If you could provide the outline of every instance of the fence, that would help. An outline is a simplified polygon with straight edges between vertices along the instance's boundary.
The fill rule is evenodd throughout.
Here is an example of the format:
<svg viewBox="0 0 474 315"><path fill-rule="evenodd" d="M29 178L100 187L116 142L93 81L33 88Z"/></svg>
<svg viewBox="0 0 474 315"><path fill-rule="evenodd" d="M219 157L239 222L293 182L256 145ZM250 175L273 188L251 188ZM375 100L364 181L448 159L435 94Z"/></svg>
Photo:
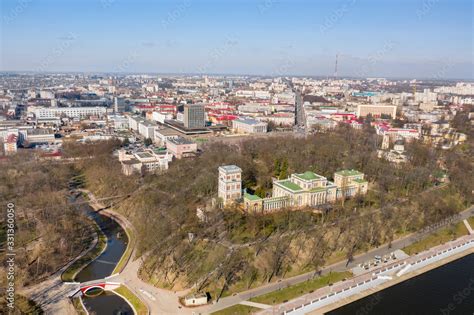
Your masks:
<svg viewBox="0 0 474 315"><path fill-rule="evenodd" d="M404 267L397 275L398 277L409 270L417 270L442 259L454 255L474 246L474 238L471 236L440 246L441 247L449 244L449 248L435 251L432 254L431 250L412 257L407 258L405 261L382 268L372 273L372 277L364 281L361 281L345 288L322 296L307 303L302 304L289 310L283 311L283 314L289 314L296 315L303 314L309 311L314 310L353 295L357 293L376 286L391 279L390 277L383 276L384 273L396 271L394 270ZM367 275L362 275L362 277Z"/></svg>

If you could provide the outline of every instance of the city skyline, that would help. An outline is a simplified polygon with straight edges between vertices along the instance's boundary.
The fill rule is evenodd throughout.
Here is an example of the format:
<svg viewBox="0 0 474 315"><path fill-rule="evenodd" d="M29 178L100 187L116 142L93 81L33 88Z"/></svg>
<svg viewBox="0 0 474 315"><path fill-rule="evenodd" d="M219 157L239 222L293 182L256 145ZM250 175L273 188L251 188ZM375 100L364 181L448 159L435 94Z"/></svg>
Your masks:
<svg viewBox="0 0 474 315"><path fill-rule="evenodd" d="M374 1L321 1L314 3L307 1L241 1L230 4L223 4L216 1L161 1L155 4L149 1L133 2L114 0L71 2L67 6L57 1L2 1L2 49L0 71L143 73L258 75L271 75L334 76L336 55L338 55L338 77L372 77L455 79L473 79L472 40L472 3L468 1L390 1L382 6Z"/></svg>

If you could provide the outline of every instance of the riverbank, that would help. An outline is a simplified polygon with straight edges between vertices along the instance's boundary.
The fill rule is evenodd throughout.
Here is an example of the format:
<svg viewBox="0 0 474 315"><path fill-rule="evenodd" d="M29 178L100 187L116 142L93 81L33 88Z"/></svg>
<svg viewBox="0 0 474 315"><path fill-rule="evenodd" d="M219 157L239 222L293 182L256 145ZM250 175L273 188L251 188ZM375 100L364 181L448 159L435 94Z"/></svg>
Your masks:
<svg viewBox="0 0 474 315"><path fill-rule="evenodd" d="M377 286L377 287L368 289L364 291L343 299L335 303L328 305L317 310L308 312L307 314L316 315L320 314L324 314L361 299L403 282L427 272L440 267L474 253L474 247L464 251L448 257L433 263L414 271L405 274L399 277L394 278Z"/></svg>
<svg viewBox="0 0 474 315"><path fill-rule="evenodd" d="M330 287L325 287L318 290L313 293L304 295L288 302L271 307L258 313L259 314L271 314L274 312L292 314L298 315L313 312L312 314L320 314L352 302L357 299L371 294L386 287L381 285L392 283L399 278L403 281L410 277L426 272L426 267L431 268L435 268L456 259L457 255L466 252L465 255L474 251L474 236L469 235L436 247L421 253L365 273L350 279L337 283Z"/></svg>
<svg viewBox="0 0 474 315"><path fill-rule="evenodd" d="M122 233L126 233L127 239L126 248L115 265L108 278L113 278L118 280L122 284L119 288L111 291L128 303L133 309L136 315L144 315L149 313L149 307L136 293L132 291L130 287L125 286L125 282L120 275L129 264L134 254L136 241L135 240L135 230L127 218L104 205L98 201L94 194L87 190L83 189L79 189L88 200L88 203L91 208L91 210L98 214L108 218L113 221L121 227Z"/></svg>
<svg viewBox="0 0 474 315"><path fill-rule="evenodd" d="M134 252L136 240L135 239L135 231L133 225L122 215L106 207L106 206L99 202L93 193L85 189L78 189L88 198L89 204L94 211L110 218L118 223L122 228L126 234L128 239L127 247L125 251L112 273L113 274L121 273L129 261L132 257Z"/></svg>
<svg viewBox="0 0 474 315"><path fill-rule="evenodd" d="M87 250L81 256L76 258L73 263L66 268L61 275L61 280L65 282L74 282L77 274L89 264L98 257L104 252L107 246L107 238L101 229L95 221L89 218L89 219L94 226L94 238L92 242L89 246Z"/></svg>

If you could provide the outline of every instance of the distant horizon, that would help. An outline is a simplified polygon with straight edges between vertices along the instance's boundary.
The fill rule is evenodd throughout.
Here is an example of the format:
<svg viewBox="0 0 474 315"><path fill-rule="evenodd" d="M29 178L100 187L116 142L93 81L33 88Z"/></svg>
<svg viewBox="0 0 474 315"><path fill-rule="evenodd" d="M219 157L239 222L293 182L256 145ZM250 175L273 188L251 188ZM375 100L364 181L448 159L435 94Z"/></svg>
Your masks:
<svg viewBox="0 0 474 315"><path fill-rule="evenodd" d="M473 38L473 4L471 0L389 0L385 1L367 0L253 0L223 1L211 0L81 0L2 0L0 6L1 32L0 71L146 73L240 73L259 76L280 76L284 75L332 77L337 71L338 77L366 77L474 79Z"/></svg>
<svg viewBox="0 0 474 315"><path fill-rule="evenodd" d="M365 77L346 76L342 75L336 78L333 76L304 74L286 74L276 75L256 74L234 73L184 73L162 72L123 72L101 71L47 71L39 72L24 70L26 71L8 70L0 70L0 74L31 74L35 75L60 74L75 74L98 75L111 75L116 76L139 75L173 76L193 76L240 77L278 78L283 77L311 78L323 80L342 80L346 79L350 80L361 79L376 79L399 80L415 80L438 81L454 81L458 82L460 81L474 83L474 78L456 78L452 77L446 78L412 77L400 77L380 76L376 75Z"/></svg>

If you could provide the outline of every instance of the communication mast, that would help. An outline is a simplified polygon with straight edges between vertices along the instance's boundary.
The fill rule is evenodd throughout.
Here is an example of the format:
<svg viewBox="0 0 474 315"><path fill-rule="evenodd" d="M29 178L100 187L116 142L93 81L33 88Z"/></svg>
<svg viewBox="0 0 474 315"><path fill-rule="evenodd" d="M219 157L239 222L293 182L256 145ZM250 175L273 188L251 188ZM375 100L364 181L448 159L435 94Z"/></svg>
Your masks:
<svg viewBox="0 0 474 315"><path fill-rule="evenodd" d="M336 54L335 64L335 68L334 75L335 80L337 80L338 74L338 54Z"/></svg>

